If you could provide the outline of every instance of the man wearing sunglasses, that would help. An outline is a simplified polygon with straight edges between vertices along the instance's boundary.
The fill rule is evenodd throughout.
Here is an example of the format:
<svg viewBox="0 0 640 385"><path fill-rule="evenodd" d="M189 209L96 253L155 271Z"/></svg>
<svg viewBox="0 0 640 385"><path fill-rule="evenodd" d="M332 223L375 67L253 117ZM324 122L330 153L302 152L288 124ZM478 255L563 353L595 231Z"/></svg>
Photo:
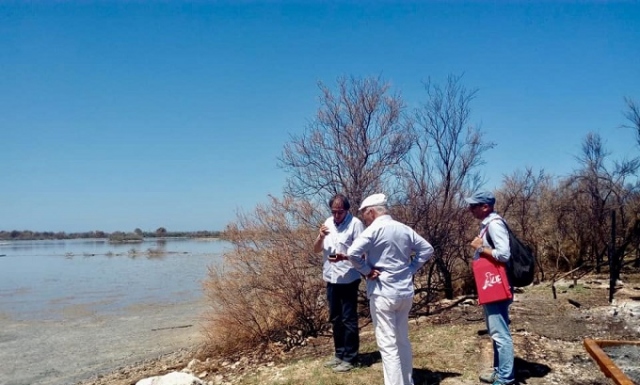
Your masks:
<svg viewBox="0 0 640 385"><path fill-rule="evenodd" d="M314 253L323 252L323 278L327 283L327 295L330 321L332 325L335 354L324 366L333 368L334 372L346 372L352 370L357 363L359 344L359 334L357 304L358 300L358 288L361 280L360 275L353 267L350 261L336 259L337 254L344 253L358 235L363 231L364 227L361 221L349 212L350 204L346 196L337 194L328 201L331 215L321 226L317 237L314 243Z"/></svg>

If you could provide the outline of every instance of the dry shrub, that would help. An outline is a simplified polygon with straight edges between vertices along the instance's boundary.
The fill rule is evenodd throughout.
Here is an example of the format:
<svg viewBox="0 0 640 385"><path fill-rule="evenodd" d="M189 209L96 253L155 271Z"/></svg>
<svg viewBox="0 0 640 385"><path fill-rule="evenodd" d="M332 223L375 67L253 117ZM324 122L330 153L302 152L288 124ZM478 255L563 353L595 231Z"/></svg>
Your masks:
<svg viewBox="0 0 640 385"><path fill-rule="evenodd" d="M322 219L320 213L309 203L287 198L281 200L271 197L268 205L258 206L251 215L238 214L237 222L228 226L224 236L234 248L223 256L225 261L221 268L211 267L204 285L206 295L212 308L207 318L208 348L215 352L229 354L251 348L266 347L274 341L289 346L302 342L306 336L315 336L326 328L327 312L324 298L325 288L321 273L322 258L313 252L313 242Z"/></svg>

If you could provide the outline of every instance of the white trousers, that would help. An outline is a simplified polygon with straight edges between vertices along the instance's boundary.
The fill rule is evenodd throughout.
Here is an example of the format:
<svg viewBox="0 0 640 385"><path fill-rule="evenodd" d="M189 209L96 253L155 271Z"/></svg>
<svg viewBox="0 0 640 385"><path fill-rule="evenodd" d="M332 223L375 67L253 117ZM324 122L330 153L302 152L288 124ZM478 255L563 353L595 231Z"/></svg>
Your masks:
<svg viewBox="0 0 640 385"><path fill-rule="evenodd" d="M413 385L412 374L412 354L408 331L408 317L413 301L411 297L407 298L393 299L376 295L372 295L369 300L371 313L374 326L376 339L382 360L385 385Z"/></svg>

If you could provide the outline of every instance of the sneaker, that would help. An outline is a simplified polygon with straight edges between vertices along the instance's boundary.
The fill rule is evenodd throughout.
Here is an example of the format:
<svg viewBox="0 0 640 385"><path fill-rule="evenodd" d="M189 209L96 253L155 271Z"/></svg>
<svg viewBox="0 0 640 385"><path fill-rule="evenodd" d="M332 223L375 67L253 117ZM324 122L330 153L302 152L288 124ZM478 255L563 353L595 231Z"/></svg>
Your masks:
<svg viewBox="0 0 640 385"><path fill-rule="evenodd" d="M333 368L334 373L335 372L347 372L353 369L354 369L355 366L349 362L343 361L338 365Z"/></svg>
<svg viewBox="0 0 640 385"><path fill-rule="evenodd" d="M512 385L516 382L511 382L507 383L497 380L493 382L492 385Z"/></svg>
<svg viewBox="0 0 640 385"><path fill-rule="evenodd" d="M484 373L479 376L479 380L484 383L493 384L497 382L497 373L494 371L490 372L488 372Z"/></svg>
<svg viewBox="0 0 640 385"><path fill-rule="evenodd" d="M342 360L336 357L333 357L324 363L324 367L331 367L331 368L335 367L339 365L343 362Z"/></svg>

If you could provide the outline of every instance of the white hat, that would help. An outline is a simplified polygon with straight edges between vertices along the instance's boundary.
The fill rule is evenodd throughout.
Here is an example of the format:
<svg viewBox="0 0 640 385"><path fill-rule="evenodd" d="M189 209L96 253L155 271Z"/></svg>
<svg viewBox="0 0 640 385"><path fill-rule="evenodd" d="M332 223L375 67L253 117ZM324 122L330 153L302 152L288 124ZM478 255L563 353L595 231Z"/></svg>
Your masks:
<svg viewBox="0 0 640 385"><path fill-rule="evenodd" d="M375 194L371 195L364 199L359 209L360 210L362 210L367 207L376 206L382 206L386 205L387 201L387 199L385 195L381 193L377 193L379 194Z"/></svg>

